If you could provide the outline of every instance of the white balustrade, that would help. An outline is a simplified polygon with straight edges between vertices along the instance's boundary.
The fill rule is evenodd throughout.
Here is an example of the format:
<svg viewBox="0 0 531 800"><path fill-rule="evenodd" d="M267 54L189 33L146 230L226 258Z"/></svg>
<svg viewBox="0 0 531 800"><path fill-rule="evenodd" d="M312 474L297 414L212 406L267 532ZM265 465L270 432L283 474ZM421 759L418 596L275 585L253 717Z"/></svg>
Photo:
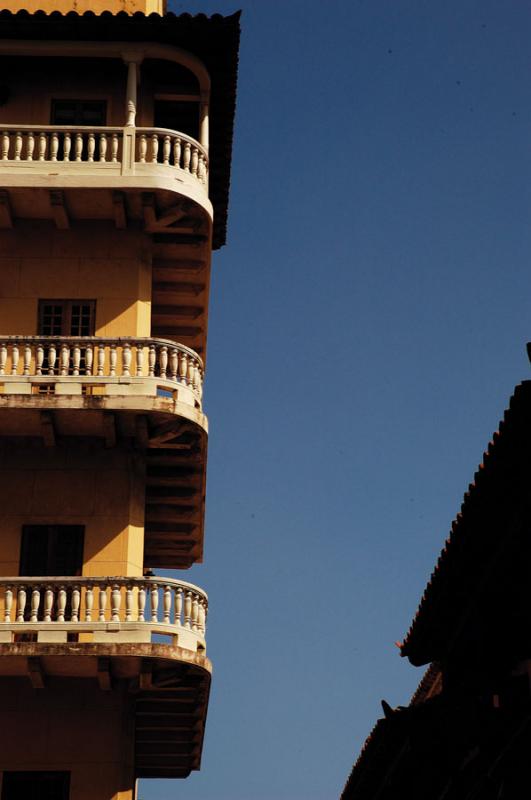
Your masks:
<svg viewBox="0 0 531 800"><path fill-rule="evenodd" d="M9 577L0 579L0 629L10 628L15 632L31 631L59 628L69 631L87 632L106 628L109 624L133 627L146 626L154 633L178 633L178 629L191 630L201 638L205 638L208 601L206 594L197 586L173 579L150 577L100 578L70 577ZM94 615L94 601L96 595L97 613Z"/></svg>
<svg viewBox="0 0 531 800"><path fill-rule="evenodd" d="M191 174L202 184L206 186L208 182L208 156L206 151L196 140L181 133L167 129L149 128L137 128L137 150L135 159L137 163L160 164L177 168Z"/></svg>
<svg viewBox="0 0 531 800"><path fill-rule="evenodd" d="M81 382L84 377L106 380L104 378L156 379L174 384L188 387L200 403L202 398L203 364L197 353L183 345L167 340L160 339L124 337L113 339L90 337L0 336L0 382L18 381L22 375L25 379L50 377L65 378L78 377Z"/></svg>
<svg viewBox="0 0 531 800"><path fill-rule="evenodd" d="M31 162L35 160L47 162L87 162L112 163L117 161L123 134L123 128L102 128L55 126L18 126L8 125L3 128L1 136L1 161ZM111 148L107 147L110 140L112 144Z"/></svg>
<svg viewBox="0 0 531 800"><path fill-rule="evenodd" d="M125 147L124 128L118 127L4 125L0 127L0 165L27 164L34 162L51 162L55 165L84 163L89 170L96 165L116 165L129 162ZM171 167L187 172L207 189L208 183L208 153L199 142L183 133L167 129L155 128L134 128L134 152L130 154L134 164Z"/></svg>

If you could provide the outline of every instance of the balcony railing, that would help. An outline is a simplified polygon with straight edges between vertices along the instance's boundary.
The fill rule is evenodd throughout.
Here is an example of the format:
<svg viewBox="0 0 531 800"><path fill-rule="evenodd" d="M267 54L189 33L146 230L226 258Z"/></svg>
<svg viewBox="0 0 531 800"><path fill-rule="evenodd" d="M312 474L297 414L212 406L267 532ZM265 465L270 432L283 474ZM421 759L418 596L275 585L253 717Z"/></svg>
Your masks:
<svg viewBox="0 0 531 800"><path fill-rule="evenodd" d="M146 392L138 388L139 393L157 394L157 387L172 389L186 386L200 407L202 397L203 363L197 353L183 345L163 339L123 337L117 338L85 337L5 336L0 338L0 383L4 383L4 393L10 393L10 383L14 393L20 390L20 382L27 382L31 391L31 383L72 383L90 386L95 384L118 383L148 384Z"/></svg>
<svg viewBox="0 0 531 800"><path fill-rule="evenodd" d="M0 171L3 167L18 168L37 168L45 164L59 170L114 170L120 174L134 173L136 165L147 165L177 169L192 176L206 189L208 185L208 156L206 150L193 138L170 129L156 128L65 126L54 126L2 125L0 129Z"/></svg>
<svg viewBox="0 0 531 800"><path fill-rule="evenodd" d="M154 635L171 636L171 643L187 649L204 651L208 601L206 593L193 584L161 577L6 577L0 580L0 642L21 641L67 641L74 634L93 634L80 641L151 641Z"/></svg>

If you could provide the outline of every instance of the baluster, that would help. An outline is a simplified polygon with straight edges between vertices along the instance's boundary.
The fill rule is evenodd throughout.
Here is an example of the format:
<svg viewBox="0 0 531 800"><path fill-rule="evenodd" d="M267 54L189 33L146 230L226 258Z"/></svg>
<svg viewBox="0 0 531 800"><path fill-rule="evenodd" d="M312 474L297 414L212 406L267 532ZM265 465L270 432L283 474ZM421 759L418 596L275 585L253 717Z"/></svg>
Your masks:
<svg viewBox="0 0 531 800"><path fill-rule="evenodd" d="M46 132L39 132L39 146L38 161L45 161L46 157L47 141Z"/></svg>
<svg viewBox="0 0 531 800"><path fill-rule="evenodd" d="M56 343L50 343L48 349L48 375L55 375L56 349Z"/></svg>
<svg viewBox="0 0 531 800"><path fill-rule="evenodd" d="M64 133L63 142L63 161L70 161L71 146L72 142L71 137L71 133L72 132L68 131Z"/></svg>
<svg viewBox="0 0 531 800"><path fill-rule="evenodd" d="M145 613L146 595L146 591L144 585L140 585L138 592L138 622L145 622Z"/></svg>
<svg viewBox="0 0 531 800"><path fill-rule="evenodd" d="M81 162L83 153L83 138L82 133L78 131L75 135L75 158L76 162Z"/></svg>
<svg viewBox="0 0 531 800"><path fill-rule="evenodd" d="M99 613L98 622L105 622L105 614L107 602L107 585L100 585L99 588L98 598L99 606Z"/></svg>
<svg viewBox="0 0 531 800"><path fill-rule="evenodd" d="M13 602L13 592L11 587L7 586L5 590L5 596L4 619L4 623L11 623L11 614Z"/></svg>
<svg viewBox="0 0 531 800"><path fill-rule="evenodd" d="M151 163L157 163L158 155L158 150L159 144L158 135L155 133L153 133L151 139Z"/></svg>
<svg viewBox="0 0 531 800"><path fill-rule="evenodd" d="M199 155L198 173L197 177L200 182L203 183L205 182L205 157L201 152Z"/></svg>
<svg viewBox="0 0 531 800"><path fill-rule="evenodd" d="M198 628L200 633L204 636L206 631L206 615L205 600L200 598L199 605Z"/></svg>
<svg viewBox="0 0 531 800"><path fill-rule="evenodd" d="M170 369L171 379L176 382L178 375L178 348L171 348L170 355Z"/></svg>
<svg viewBox="0 0 531 800"><path fill-rule="evenodd" d="M79 620L80 596L80 586L74 586L72 590L71 605L72 603L71 618L71 622L76 624Z"/></svg>
<svg viewBox="0 0 531 800"><path fill-rule="evenodd" d="M111 592L111 613L113 622L120 622L121 592L119 584L113 584Z"/></svg>
<svg viewBox="0 0 531 800"><path fill-rule="evenodd" d="M156 348L154 344L150 344L149 347L148 361L149 377L154 377L155 372L156 358Z"/></svg>
<svg viewBox="0 0 531 800"><path fill-rule="evenodd" d="M122 372L123 376L128 377L130 376L131 356L131 347L130 343L123 343L122 352Z"/></svg>
<svg viewBox="0 0 531 800"><path fill-rule="evenodd" d="M79 376L80 372L81 349L79 343L75 342L73 346L73 376Z"/></svg>
<svg viewBox="0 0 531 800"><path fill-rule="evenodd" d="M169 162L171 150L171 139L169 135L165 135L163 141L163 162L165 165L169 165Z"/></svg>
<svg viewBox="0 0 531 800"><path fill-rule="evenodd" d="M184 145L183 164L183 169L186 171L190 171L191 151L191 146L190 142L185 141Z"/></svg>
<svg viewBox="0 0 531 800"><path fill-rule="evenodd" d="M5 375L5 371L7 360L7 354L8 352L6 343L2 343L0 346L0 375Z"/></svg>
<svg viewBox="0 0 531 800"><path fill-rule="evenodd" d="M125 622L131 622L133 618L132 614L133 608L133 589L131 585L127 585L126 590L126 605Z"/></svg>
<svg viewBox="0 0 531 800"><path fill-rule="evenodd" d="M16 376L18 367L19 359L19 347L18 343L14 342L12 346L12 363L11 374Z"/></svg>
<svg viewBox="0 0 531 800"><path fill-rule="evenodd" d="M92 375L93 359L93 347L92 343L88 343L85 349L85 374L88 376Z"/></svg>
<svg viewBox="0 0 531 800"><path fill-rule="evenodd" d="M44 348L43 344L39 342L37 345L36 356L36 375L42 375L42 367L44 359Z"/></svg>
<svg viewBox="0 0 531 800"><path fill-rule="evenodd" d="M92 613L94 601L94 593L92 585L87 585L85 592L85 622L92 622Z"/></svg>
<svg viewBox="0 0 531 800"><path fill-rule="evenodd" d="M136 376L143 376L143 369L144 349L142 343L138 342L136 344Z"/></svg>
<svg viewBox="0 0 531 800"><path fill-rule="evenodd" d="M193 358L189 356L188 360L187 381L188 386L193 387L194 375L194 360Z"/></svg>
<svg viewBox="0 0 531 800"><path fill-rule="evenodd" d="M188 367L188 357L186 353L181 351L179 355L179 382L185 384L187 375Z"/></svg>
<svg viewBox="0 0 531 800"><path fill-rule="evenodd" d="M87 158L88 162L94 162L95 144L95 137L94 132L90 131L88 135L88 154Z"/></svg>
<svg viewBox="0 0 531 800"><path fill-rule="evenodd" d="M198 614L199 604L198 597L196 593L193 594L192 609L192 629L196 632L198 629Z"/></svg>
<svg viewBox="0 0 531 800"><path fill-rule="evenodd" d="M170 624L171 600L171 588L169 585L165 585L163 591L163 618L164 624Z"/></svg>
<svg viewBox="0 0 531 800"><path fill-rule="evenodd" d="M23 367L23 375L30 375L31 364L31 360L32 352L30 343L26 342L24 346Z"/></svg>
<svg viewBox="0 0 531 800"><path fill-rule="evenodd" d="M109 373L112 378L116 375L117 353L116 344L110 344L109 363Z"/></svg>
<svg viewBox="0 0 531 800"><path fill-rule="evenodd" d="M111 159L112 163L117 163L118 159L118 151L119 141L117 133L113 133L111 141Z"/></svg>
<svg viewBox="0 0 531 800"><path fill-rule="evenodd" d="M19 586L17 594L17 614L16 623L24 623L24 615L26 603L26 590L24 586Z"/></svg>
<svg viewBox="0 0 531 800"><path fill-rule="evenodd" d="M65 623L65 613L67 598L67 594L65 586L61 586L59 589L58 594L57 622L61 623Z"/></svg>
<svg viewBox="0 0 531 800"><path fill-rule="evenodd" d="M27 133L26 156L26 161L33 161L33 156L35 145L35 140L34 133L31 131Z"/></svg>
<svg viewBox="0 0 531 800"><path fill-rule="evenodd" d="M22 133L17 131L15 135L15 161L21 161L21 156L23 141Z"/></svg>
<svg viewBox="0 0 531 800"><path fill-rule="evenodd" d="M44 601L44 622L49 623L52 621L52 615L54 595L53 590L51 586L46 586L45 590Z"/></svg>
<svg viewBox="0 0 531 800"><path fill-rule="evenodd" d="M139 159L140 163L146 163L147 145L147 138L145 134L141 134L139 142Z"/></svg>
<svg viewBox="0 0 531 800"><path fill-rule="evenodd" d="M175 609L174 624L181 626L182 622L181 618L182 616L183 602L183 591L181 587L177 587L175 591Z"/></svg>
<svg viewBox="0 0 531 800"><path fill-rule="evenodd" d="M175 137L174 141L173 152L174 162L174 166L180 168L181 154L181 141L180 137Z"/></svg>
<svg viewBox="0 0 531 800"><path fill-rule="evenodd" d="M107 137L105 133L101 133L99 141L99 162L106 162L107 145Z"/></svg>
<svg viewBox="0 0 531 800"><path fill-rule="evenodd" d="M191 173L197 177L198 171L199 157L199 153L197 148L193 146L191 153Z"/></svg>
<svg viewBox="0 0 531 800"><path fill-rule="evenodd" d="M192 594L190 590L186 590L185 594L184 607L184 628L191 628L192 599Z"/></svg>
<svg viewBox="0 0 531 800"><path fill-rule="evenodd" d="M159 600L158 589L158 585L155 583L151 585L150 589L151 609L151 621L155 624L158 620L158 604Z"/></svg>
<svg viewBox="0 0 531 800"><path fill-rule="evenodd" d="M39 587L34 587L32 591L31 598L31 604L30 621L35 624L38 620L38 610L40 602L40 592Z"/></svg>
<svg viewBox="0 0 531 800"><path fill-rule="evenodd" d="M67 376L69 372L70 352L70 345L64 341L61 345L60 366L60 376Z"/></svg>
<svg viewBox="0 0 531 800"><path fill-rule="evenodd" d="M160 378L166 379L168 360L168 347L164 344L160 349L160 365L159 363L160 371Z"/></svg>
<svg viewBox="0 0 531 800"><path fill-rule="evenodd" d="M97 375L102 377L104 373L105 353L105 345L101 343L97 343Z"/></svg>
<svg viewBox="0 0 531 800"><path fill-rule="evenodd" d="M2 135L2 160L6 161L9 157L10 138L9 133L4 131Z"/></svg>
<svg viewBox="0 0 531 800"><path fill-rule="evenodd" d="M200 369L199 364L194 360L193 369L193 388L195 392L199 395L200 391L201 380Z"/></svg>
<svg viewBox="0 0 531 800"><path fill-rule="evenodd" d="M59 138L58 133L54 131L51 135L51 162L57 162L57 156L59 148Z"/></svg>

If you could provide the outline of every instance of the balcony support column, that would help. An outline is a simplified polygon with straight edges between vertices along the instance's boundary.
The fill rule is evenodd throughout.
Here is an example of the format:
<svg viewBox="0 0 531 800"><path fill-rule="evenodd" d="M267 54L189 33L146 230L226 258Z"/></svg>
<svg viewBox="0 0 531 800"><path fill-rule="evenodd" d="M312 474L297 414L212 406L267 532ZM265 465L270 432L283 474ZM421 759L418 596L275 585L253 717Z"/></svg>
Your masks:
<svg viewBox="0 0 531 800"><path fill-rule="evenodd" d="M128 127L134 127L136 123L137 100L138 68L141 58L129 56L124 59L128 69L127 79L125 113L126 111L126 120L125 125Z"/></svg>
<svg viewBox="0 0 531 800"><path fill-rule="evenodd" d="M200 112L200 126L199 139L200 143L208 153L209 143L209 95L206 91L201 93Z"/></svg>

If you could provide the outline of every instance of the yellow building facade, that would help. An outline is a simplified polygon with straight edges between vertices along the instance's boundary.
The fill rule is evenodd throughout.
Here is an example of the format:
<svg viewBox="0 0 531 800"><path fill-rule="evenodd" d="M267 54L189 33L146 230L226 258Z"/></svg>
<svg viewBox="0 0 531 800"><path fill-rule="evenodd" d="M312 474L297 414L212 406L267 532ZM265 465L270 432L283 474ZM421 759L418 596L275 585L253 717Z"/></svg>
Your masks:
<svg viewBox="0 0 531 800"><path fill-rule="evenodd" d="M50 800L127 800L134 798L137 777L185 777L200 764L211 672L206 652L207 596L202 589L164 571L186 569L203 558L207 424L203 401L211 254L225 242L239 36L239 17L168 15L159 0L0 1L0 417L0 703L4 713L0 744L0 800L43 798Z"/></svg>

